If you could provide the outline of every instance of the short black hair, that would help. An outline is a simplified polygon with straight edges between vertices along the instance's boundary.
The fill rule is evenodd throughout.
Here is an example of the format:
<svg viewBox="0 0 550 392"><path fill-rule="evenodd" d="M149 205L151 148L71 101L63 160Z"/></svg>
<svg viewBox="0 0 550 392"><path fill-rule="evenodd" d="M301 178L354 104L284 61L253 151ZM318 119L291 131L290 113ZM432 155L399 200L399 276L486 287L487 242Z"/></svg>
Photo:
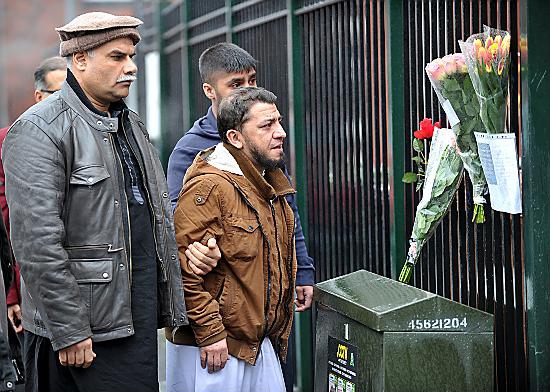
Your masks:
<svg viewBox="0 0 550 392"><path fill-rule="evenodd" d="M49 87L45 79L47 74L53 71L60 70L66 70L67 66L67 62L64 58L57 56L45 59L34 72L35 90L45 90Z"/></svg>
<svg viewBox="0 0 550 392"><path fill-rule="evenodd" d="M214 75L219 72L228 73L238 73L247 71L251 69L256 69L257 64L257 60L252 57L247 51L232 43L223 42L214 45L206 49L201 55L199 59L199 71L203 82L212 83Z"/></svg>
<svg viewBox="0 0 550 392"><path fill-rule="evenodd" d="M217 118L218 132L222 141L229 142L227 136L227 131L233 129L241 132L243 124L249 119L249 113L250 109L254 104L259 103L276 104L277 98L275 94L261 87L243 87L235 90L221 100L218 109Z"/></svg>

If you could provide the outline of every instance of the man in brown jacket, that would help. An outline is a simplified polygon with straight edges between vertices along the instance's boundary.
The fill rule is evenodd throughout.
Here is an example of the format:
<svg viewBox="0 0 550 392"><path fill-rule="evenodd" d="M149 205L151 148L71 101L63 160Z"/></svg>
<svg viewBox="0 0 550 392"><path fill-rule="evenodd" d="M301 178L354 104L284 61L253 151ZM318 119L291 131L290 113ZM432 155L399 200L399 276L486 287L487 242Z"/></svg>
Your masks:
<svg viewBox="0 0 550 392"><path fill-rule="evenodd" d="M275 104L275 94L261 88L250 87L237 90L221 101L218 111L218 127L222 143L199 154L188 171L175 212L176 237L180 252L184 288L190 326L181 327L170 333L167 348L167 391L258 391L286 391L277 354L284 362L293 316L293 293L296 270L294 243L294 216L284 196L294 192L280 167L284 164L283 142L286 134L281 125L281 117ZM223 255L218 266L205 276L196 275L188 265L184 251L194 241L206 242L215 237Z"/></svg>

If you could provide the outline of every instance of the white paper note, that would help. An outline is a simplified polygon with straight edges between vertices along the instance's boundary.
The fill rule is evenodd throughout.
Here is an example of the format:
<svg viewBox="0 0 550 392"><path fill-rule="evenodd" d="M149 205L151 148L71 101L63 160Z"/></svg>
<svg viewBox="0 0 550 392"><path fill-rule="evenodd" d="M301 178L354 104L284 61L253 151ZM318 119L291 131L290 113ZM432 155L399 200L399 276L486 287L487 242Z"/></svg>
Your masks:
<svg viewBox="0 0 550 392"><path fill-rule="evenodd" d="M479 155L488 185L491 198L491 206L494 210L514 214L522 213L521 197L517 162L516 141L515 134L511 133L495 134L480 133L476 132L475 135L478 146Z"/></svg>

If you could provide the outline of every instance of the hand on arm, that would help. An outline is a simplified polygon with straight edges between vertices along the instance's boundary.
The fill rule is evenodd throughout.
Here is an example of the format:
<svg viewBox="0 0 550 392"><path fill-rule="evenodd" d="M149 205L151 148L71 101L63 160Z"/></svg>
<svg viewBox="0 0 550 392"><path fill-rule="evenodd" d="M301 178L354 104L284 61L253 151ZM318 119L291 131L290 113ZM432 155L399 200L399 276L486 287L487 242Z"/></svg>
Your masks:
<svg viewBox="0 0 550 392"><path fill-rule="evenodd" d="M195 242L189 245L185 252L189 263L189 266L196 275L205 275L214 268L215 268L218 262L221 257L221 253L215 238L210 238L207 243L207 247L199 242Z"/></svg>
<svg viewBox="0 0 550 392"><path fill-rule="evenodd" d="M296 308L294 309L298 312L302 312L310 308L312 303L313 295L313 286L296 286L296 297L295 302Z"/></svg>
<svg viewBox="0 0 550 392"><path fill-rule="evenodd" d="M18 303L13 305L9 306L7 310L8 318L13 328L16 333L20 333L24 330L21 324L22 315L21 314L21 309Z"/></svg>
<svg viewBox="0 0 550 392"><path fill-rule="evenodd" d="M216 372L224 368L226 363L229 359L227 345L225 337L224 339L210 345L200 348L201 361L201 365L204 370L208 364L208 372L211 373Z"/></svg>
<svg viewBox="0 0 550 392"><path fill-rule="evenodd" d="M71 366L87 368L92 364L92 362L96 356L92 349L92 338L87 338L87 339L78 343L74 344L59 351L59 360L62 366Z"/></svg>

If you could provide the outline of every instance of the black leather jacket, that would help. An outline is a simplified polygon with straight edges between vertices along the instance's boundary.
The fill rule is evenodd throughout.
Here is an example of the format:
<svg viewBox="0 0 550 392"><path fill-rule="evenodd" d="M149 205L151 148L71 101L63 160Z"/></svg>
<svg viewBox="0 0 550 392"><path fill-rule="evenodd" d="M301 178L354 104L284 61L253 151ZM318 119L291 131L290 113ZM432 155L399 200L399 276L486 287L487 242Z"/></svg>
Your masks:
<svg viewBox="0 0 550 392"><path fill-rule="evenodd" d="M130 232L126 196L119 177L121 165L114 147L113 134L119 127L118 118L103 117L89 110L65 81L61 90L27 110L13 125L4 143L3 158L6 177L6 194L10 210L11 238L15 257L21 265L23 325L26 330L50 339L56 351L92 336L94 342L129 336L134 333L131 310L131 250L126 244L132 243L125 235ZM124 108L122 124L125 132L132 132L143 161L142 173L151 204L158 263L158 327L187 325L178 253L174 235L173 219L164 173L156 152L149 140L144 125L135 113Z"/></svg>
<svg viewBox="0 0 550 392"><path fill-rule="evenodd" d="M0 334L0 391L11 391L15 390L16 377L9 354L9 345L6 341L4 334Z"/></svg>

